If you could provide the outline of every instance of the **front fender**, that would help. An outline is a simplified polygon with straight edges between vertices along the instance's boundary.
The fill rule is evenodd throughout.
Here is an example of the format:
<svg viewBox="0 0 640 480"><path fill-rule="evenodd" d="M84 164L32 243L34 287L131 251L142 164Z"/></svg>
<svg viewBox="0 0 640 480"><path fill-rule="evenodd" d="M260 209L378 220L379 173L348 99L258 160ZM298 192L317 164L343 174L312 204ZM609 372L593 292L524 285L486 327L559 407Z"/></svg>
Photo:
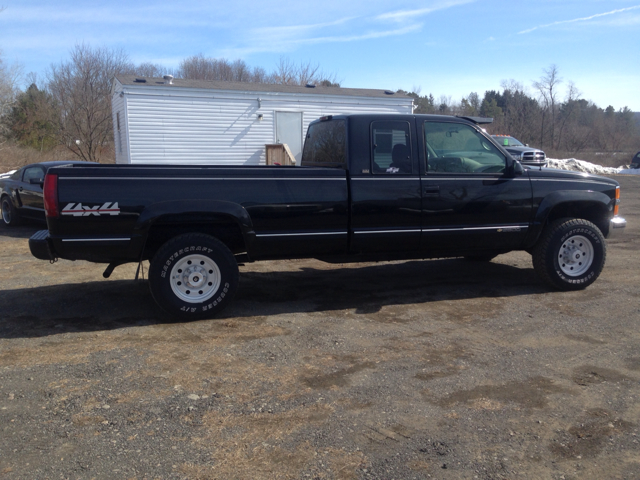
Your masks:
<svg viewBox="0 0 640 480"><path fill-rule="evenodd" d="M610 216L612 216L614 200L604 193L595 191L583 190L563 190L554 192L545 196L535 213L533 221L525 242L527 248L533 246L539 237L552 212L557 208L561 208L568 211L575 210L580 212L569 215L590 220L601 208L603 212L611 212Z"/></svg>

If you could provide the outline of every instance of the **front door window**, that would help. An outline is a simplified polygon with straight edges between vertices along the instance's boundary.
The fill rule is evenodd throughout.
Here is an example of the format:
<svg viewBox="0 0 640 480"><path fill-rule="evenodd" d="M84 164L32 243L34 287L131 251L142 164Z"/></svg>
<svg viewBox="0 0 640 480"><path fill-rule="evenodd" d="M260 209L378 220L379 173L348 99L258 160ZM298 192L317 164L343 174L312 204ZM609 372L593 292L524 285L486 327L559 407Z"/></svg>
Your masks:
<svg viewBox="0 0 640 480"><path fill-rule="evenodd" d="M487 174L504 173L506 166L506 158L488 139L469 125L447 122L424 122L424 129L427 163L427 169L429 173L467 173Z"/></svg>

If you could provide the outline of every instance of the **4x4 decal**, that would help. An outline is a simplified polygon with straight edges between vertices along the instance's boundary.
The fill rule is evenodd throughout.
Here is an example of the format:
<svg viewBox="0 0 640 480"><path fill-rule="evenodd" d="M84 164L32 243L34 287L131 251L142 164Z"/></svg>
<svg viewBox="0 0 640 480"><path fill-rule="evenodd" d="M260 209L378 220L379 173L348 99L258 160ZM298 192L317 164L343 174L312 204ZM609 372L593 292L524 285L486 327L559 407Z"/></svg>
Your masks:
<svg viewBox="0 0 640 480"><path fill-rule="evenodd" d="M118 215L121 213L117 202L105 202L103 205L85 206L80 203L68 203L61 212L62 215L83 216L88 216L95 215L93 216L108 215Z"/></svg>

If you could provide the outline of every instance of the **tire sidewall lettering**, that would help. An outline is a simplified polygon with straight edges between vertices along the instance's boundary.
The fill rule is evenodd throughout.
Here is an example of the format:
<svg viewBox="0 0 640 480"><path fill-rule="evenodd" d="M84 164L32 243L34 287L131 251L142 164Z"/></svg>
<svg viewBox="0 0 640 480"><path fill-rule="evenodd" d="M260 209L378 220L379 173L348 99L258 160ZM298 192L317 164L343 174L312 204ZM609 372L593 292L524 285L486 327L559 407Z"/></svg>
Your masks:
<svg viewBox="0 0 640 480"><path fill-rule="evenodd" d="M211 309L215 306L219 304L226 296L229 290L230 286L231 285L227 282L226 282L222 290L222 292L214 301L202 306L202 310L203 312Z"/></svg>
<svg viewBox="0 0 640 480"><path fill-rule="evenodd" d="M576 227L567 231L560 237L552 259L553 266L553 270L559 279L563 282L567 284L573 285L590 284L596 273L592 268L579 277L569 277L561 270L558 260L558 253L565 241L571 237L578 235L583 236L591 241L594 251L594 255L593 264L601 262L602 255L600 248L602 244L597 234L593 232L590 228Z"/></svg>
<svg viewBox="0 0 640 480"><path fill-rule="evenodd" d="M152 280L151 269L149 277L154 298L164 309L176 315L184 317L195 317L207 318L204 313L212 315L226 306L231 299L238 285L238 272L236 263L233 255L223 243L213 237L195 233L182 235L171 240L155 254L160 258L153 259L152 268L156 280ZM171 286L171 272L177 262L191 255L206 255L217 265L223 280L214 295L201 303L189 303L176 296ZM202 238L202 243L197 242L185 244L189 237L192 242L197 237ZM170 241L175 249L167 250ZM181 245L180 238L184 237Z"/></svg>

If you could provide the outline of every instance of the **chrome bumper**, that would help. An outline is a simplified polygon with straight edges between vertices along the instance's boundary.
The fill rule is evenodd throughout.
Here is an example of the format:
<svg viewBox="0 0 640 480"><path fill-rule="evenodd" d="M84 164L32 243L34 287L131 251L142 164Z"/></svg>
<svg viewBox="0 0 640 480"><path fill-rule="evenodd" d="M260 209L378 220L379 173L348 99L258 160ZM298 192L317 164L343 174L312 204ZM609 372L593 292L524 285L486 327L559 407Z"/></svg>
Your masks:
<svg viewBox="0 0 640 480"><path fill-rule="evenodd" d="M623 233L626 226L626 221L624 218L615 216L611 219L609 223L609 229L608 234L606 238L614 238L618 236Z"/></svg>

